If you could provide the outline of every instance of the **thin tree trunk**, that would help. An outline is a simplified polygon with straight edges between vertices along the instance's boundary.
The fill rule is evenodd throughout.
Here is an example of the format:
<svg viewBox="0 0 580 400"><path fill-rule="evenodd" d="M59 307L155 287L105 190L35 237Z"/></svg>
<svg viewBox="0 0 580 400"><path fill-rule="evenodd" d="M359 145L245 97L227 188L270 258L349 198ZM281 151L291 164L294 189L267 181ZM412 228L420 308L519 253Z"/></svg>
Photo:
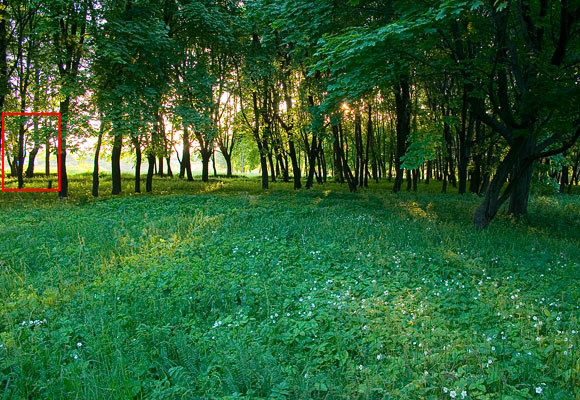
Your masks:
<svg viewBox="0 0 580 400"><path fill-rule="evenodd" d="M154 153L150 150L150 152L147 157L148 163L148 170L146 180L146 192L151 194L152 190L152 184L153 178L155 171L156 158Z"/></svg>
<svg viewBox="0 0 580 400"><path fill-rule="evenodd" d="M122 146L122 136L119 132L115 132L111 159L112 161L112 194L115 195L121 193L121 173L120 162Z"/></svg>
<svg viewBox="0 0 580 400"><path fill-rule="evenodd" d="M92 194L94 197L98 197L99 187L99 159L100 151L102 143L102 139L104 131L104 123L101 115L101 126L100 126L98 138L95 151L94 160L94 165L92 179Z"/></svg>
<svg viewBox="0 0 580 400"><path fill-rule="evenodd" d="M135 149L136 154L135 177L135 193L141 193L141 175L140 177L141 170L142 156L141 145L139 137L135 136L131 138Z"/></svg>
<svg viewBox="0 0 580 400"><path fill-rule="evenodd" d="M193 181L193 177L191 167L191 163L190 144L188 127L185 124L183 127L183 142L182 159L180 171L180 178L183 178L187 172L187 181Z"/></svg>
<svg viewBox="0 0 580 400"><path fill-rule="evenodd" d="M217 172L215 158L215 148L212 152L212 165L213 169L214 177L217 177Z"/></svg>

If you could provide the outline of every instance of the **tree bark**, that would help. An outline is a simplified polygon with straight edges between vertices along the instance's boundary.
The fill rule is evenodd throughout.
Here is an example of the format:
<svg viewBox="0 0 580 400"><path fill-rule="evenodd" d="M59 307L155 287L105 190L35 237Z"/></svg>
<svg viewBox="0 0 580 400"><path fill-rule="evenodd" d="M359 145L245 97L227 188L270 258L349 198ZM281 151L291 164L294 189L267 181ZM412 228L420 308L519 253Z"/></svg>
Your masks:
<svg viewBox="0 0 580 400"><path fill-rule="evenodd" d="M141 144L138 136L133 136L132 139L136 154L135 175L135 193L141 193L141 175L140 177L141 169L142 157Z"/></svg>
<svg viewBox="0 0 580 400"><path fill-rule="evenodd" d="M94 160L94 165L92 179L92 194L94 197L98 197L99 187L99 159L100 151L102 143L102 138L104 131L104 123L101 116L101 124L97 142L95 151Z"/></svg>
<svg viewBox="0 0 580 400"><path fill-rule="evenodd" d="M148 163L148 170L146 180L146 192L151 194L152 190L152 184L153 178L155 171L156 158L154 152L150 151L147 157Z"/></svg>
<svg viewBox="0 0 580 400"><path fill-rule="evenodd" d="M410 95L410 86L408 76L401 76L397 85L395 94L396 110L397 117L396 130L397 137L395 159L395 172L396 172L393 192L396 193L401 190L403 179L403 172L401 159L405 154L407 145L407 141L410 131L410 106L411 102Z"/></svg>
<svg viewBox="0 0 580 400"><path fill-rule="evenodd" d="M524 170L520 177L518 178L519 171L526 159L532 155L534 151L535 145L533 137L529 136L521 139L523 143L517 157L511 174L513 179L515 179L513 190L510 197L508 212L514 216L518 216L526 214L527 210L530 191L533 168L534 163L533 162L527 167Z"/></svg>
<svg viewBox="0 0 580 400"><path fill-rule="evenodd" d="M61 189L59 193L59 198L63 198L68 197L68 178L66 166L66 157L67 153L66 148L66 144L68 128L68 115L70 103L70 97L67 96L64 101L60 103L59 110L61 114L61 132L60 155L60 167L58 171L60 178Z"/></svg>
<svg viewBox="0 0 580 400"><path fill-rule="evenodd" d="M209 163L211 156L211 152L204 149L201 149L202 163L202 182L209 182Z"/></svg>
<svg viewBox="0 0 580 400"><path fill-rule="evenodd" d="M185 124L183 127L183 141L182 160L180 170L180 178L182 178L187 174L187 181L193 181L193 177L191 167L190 141L188 128Z"/></svg>
<svg viewBox="0 0 580 400"><path fill-rule="evenodd" d="M115 132L115 134L111 158L112 162L112 194L115 195L121 193L121 173L120 162L122 146L122 136L119 132Z"/></svg>
<svg viewBox="0 0 580 400"><path fill-rule="evenodd" d="M35 159L40 149L40 143L37 141L34 146L29 155L28 160L28 166L25 175L28 178L33 178L34 174L34 169Z"/></svg>

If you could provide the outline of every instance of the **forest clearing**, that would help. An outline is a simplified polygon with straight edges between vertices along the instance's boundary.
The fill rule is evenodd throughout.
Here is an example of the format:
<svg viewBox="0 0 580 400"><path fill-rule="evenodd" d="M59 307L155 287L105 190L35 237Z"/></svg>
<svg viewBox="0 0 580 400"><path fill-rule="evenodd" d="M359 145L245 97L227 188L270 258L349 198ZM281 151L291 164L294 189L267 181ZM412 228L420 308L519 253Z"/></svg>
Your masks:
<svg viewBox="0 0 580 400"><path fill-rule="evenodd" d="M504 215L483 232L468 224L479 199L476 195L439 194L440 184L422 185L417 193L392 194L385 187L354 195L337 183L295 193L291 183L280 183L263 193L257 179L216 180L206 183L161 179L156 183L166 195L142 195L90 200L90 176L72 178L71 191L86 194L55 204L50 193L40 200L37 194L11 194L2 198L0 301L0 376L4 398L228 398L312 398L473 399L528 398L573 399L579 395L580 202L577 195L533 196L528 217L519 221ZM110 188L110 178L102 183Z"/></svg>

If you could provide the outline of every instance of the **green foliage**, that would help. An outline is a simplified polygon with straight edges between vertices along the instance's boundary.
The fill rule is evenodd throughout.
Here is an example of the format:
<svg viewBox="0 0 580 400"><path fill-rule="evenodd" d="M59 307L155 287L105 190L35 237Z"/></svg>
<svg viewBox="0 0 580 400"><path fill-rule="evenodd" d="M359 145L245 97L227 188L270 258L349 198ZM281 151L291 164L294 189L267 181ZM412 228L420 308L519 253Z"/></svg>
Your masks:
<svg viewBox="0 0 580 400"><path fill-rule="evenodd" d="M578 378L580 263L580 208L577 196L533 197L528 220L512 220L503 216L485 232L465 227L479 199L475 196L449 197L438 193L438 185L421 186L423 194L390 195L384 186L355 196L343 186L328 184L307 192L293 192L291 184L273 184L273 191L262 193L256 180L205 183L160 179L155 184L160 190L195 194L141 196L85 201L91 189L87 177L72 177L71 192L84 197L54 204L47 195L5 194L0 199L2 211L0 253L0 389L5 398L214 398L237 399L346 398L437 399L458 398L475 399L578 398Z"/></svg>

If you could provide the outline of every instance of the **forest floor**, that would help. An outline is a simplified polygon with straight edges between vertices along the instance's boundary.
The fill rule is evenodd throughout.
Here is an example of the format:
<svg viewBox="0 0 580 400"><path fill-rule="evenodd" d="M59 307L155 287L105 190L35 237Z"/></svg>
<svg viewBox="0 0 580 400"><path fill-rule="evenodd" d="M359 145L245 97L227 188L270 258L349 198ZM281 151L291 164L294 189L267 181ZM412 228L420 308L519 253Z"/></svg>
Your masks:
<svg viewBox="0 0 580 400"><path fill-rule="evenodd" d="M318 185L314 190L293 192L290 184L276 184L267 192L260 191L258 180L213 181L207 184L158 178L154 183L155 195L91 198L89 177L73 177L70 200L56 202L54 193L0 194L0 398L5 399L126 399L130 398L319 399L579 399L580 390L580 195L533 195L528 216L517 221L502 214L484 231L475 230L470 220L481 199L475 195L439 194L440 184L420 185L418 193L391 194L386 184L354 194L335 184ZM132 180L124 180L124 193L131 192ZM110 180L103 179L103 192L110 193Z"/></svg>

